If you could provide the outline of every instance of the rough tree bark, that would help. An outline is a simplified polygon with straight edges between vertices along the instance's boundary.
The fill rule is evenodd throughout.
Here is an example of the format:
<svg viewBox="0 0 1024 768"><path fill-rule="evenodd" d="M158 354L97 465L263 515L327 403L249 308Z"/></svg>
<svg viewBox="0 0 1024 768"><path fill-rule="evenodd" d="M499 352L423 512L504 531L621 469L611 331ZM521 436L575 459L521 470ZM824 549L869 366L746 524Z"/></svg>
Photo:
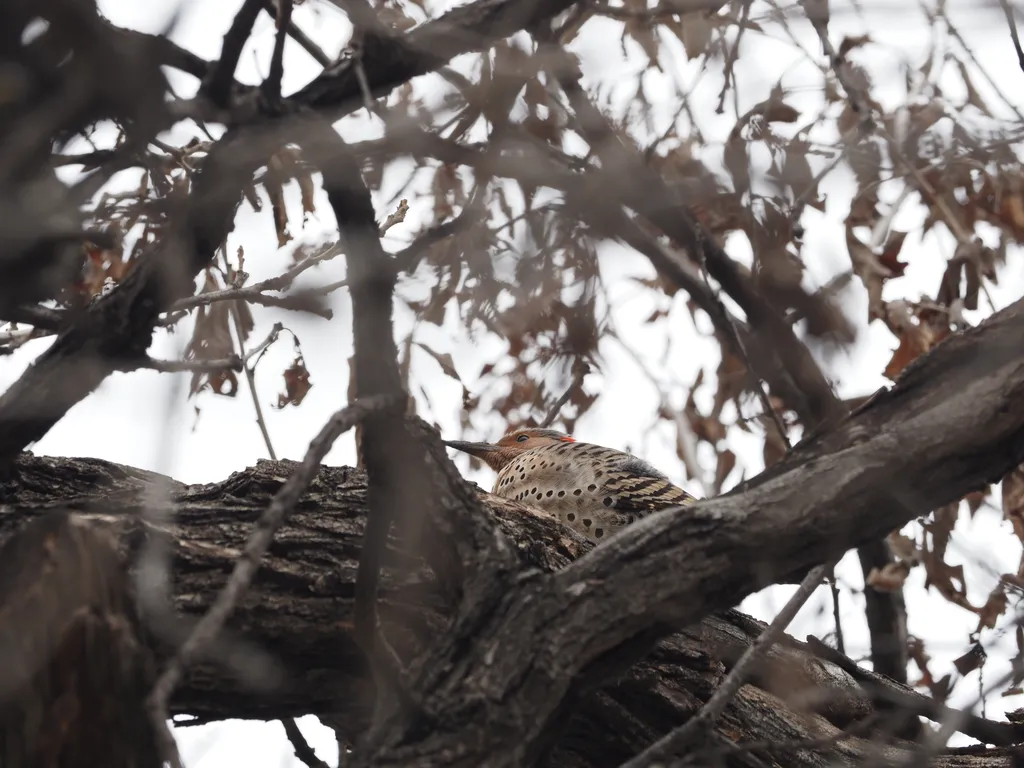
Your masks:
<svg viewBox="0 0 1024 768"><path fill-rule="evenodd" d="M273 654L281 665L279 684L269 689L262 680L237 680L212 663L194 669L174 701L174 711L212 720L233 717L269 719L313 713L322 716L354 742L369 724L373 693L371 677L353 636L355 580L366 512L365 474L349 468L324 467L262 567L256 583L234 616L233 633ZM176 606L187 617L207 610L258 516L295 465L291 462L262 462L217 484L187 486L154 474L93 459L62 459L25 455L17 462L18 478L1 488L0 536L8 537L32 519L66 507L117 536L128 563L149 536L167 536L175 550ZM870 719L888 706L942 719L942 708L880 677L860 683L836 664L815 656L809 646L791 639L773 652L728 710L717 734L696 764L817 766L852 765L875 754L872 739L887 727ZM741 653L763 631L763 624L733 611L724 611L661 640L647 657L598 689L579 693L543 765L569 767L617 765L697 711ZM396 539L386 550L379 611L389 640L405 658L446 630L448 615L431 577ZM529 569L558 570L593 548L556 524L512 503L485 495L489 508ZM939 766L1011 766L1024 750L1012 748L953 752L935 761ZM142 522L142 509L156 497L173 506L176 523L157 532ZM1021 739L1016 726L978 721L966 726L990 742L1013 744ZM881 749L885 757L897 757L907 745L898 743ZM828 744L845 729L858 735ZM751 742L756 748L749 751L728 746ZM796 743L825 738L816 747Z"/></svg>

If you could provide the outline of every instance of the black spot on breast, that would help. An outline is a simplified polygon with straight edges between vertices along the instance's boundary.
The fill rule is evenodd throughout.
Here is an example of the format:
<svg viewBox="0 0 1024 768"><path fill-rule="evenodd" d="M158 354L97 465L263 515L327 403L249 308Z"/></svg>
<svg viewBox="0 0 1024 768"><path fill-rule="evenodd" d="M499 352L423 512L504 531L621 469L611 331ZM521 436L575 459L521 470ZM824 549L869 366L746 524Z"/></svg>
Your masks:
<svg viewBox="0 0 1024 768"><path fill-rule="evenodd" d="M575 513L568 513L567 516L567 520L571 522L575 521L576 517Z"/></svg>
<svg viewBox="0 0 1024 768"><path fill-rule="evenodd" d="M598 529L595 529L595 537L597 538L601 538L604 534L604 530L600 528L596 528Z"/></svg>
<svg viewBox="0 0 1024 768"><path fill-rule="evenodd" d="M551 497L553 494L553 490L548 490L546 494L547 497Z"/></svg>
<svg viewBox="0 0 1024 768"><path fill-rule="evenodd" d="M582 494L582 490L578 488L574 490L573 493L575 496L579 496Z"/></svg>
<svg viewBox="0 0 1024 768"><path fill-rule="evenodd" d="M587 490L590 491L595 491L597 488L596 484L591 484L587 485Z"/></svg>
<svg viewBox="0 0 1024 768"><path fill-rule="evenodd" d="M531 493L537 493L537 487L533 487L530 492Z"/></svg>
<svg viewBox="0 0 1024 768"><path fill-rule="evenodd" d="M562 490L557 493L558 497L563 497L565 496L565 492L566 491Z"/></svg>
<svg viewBox="0 0 1024 768"><path fill-rule="evenodd" d="M613 506L614 500L610 497L604 497L603 502L604 506L609 507Z"/></svg>
<svg viewBox="0 0 1024 768"><path fill-rule="evenodd" d="M589 528L592 524L592 520L590 519L583 519L582 521L585 527Z"/></svg>

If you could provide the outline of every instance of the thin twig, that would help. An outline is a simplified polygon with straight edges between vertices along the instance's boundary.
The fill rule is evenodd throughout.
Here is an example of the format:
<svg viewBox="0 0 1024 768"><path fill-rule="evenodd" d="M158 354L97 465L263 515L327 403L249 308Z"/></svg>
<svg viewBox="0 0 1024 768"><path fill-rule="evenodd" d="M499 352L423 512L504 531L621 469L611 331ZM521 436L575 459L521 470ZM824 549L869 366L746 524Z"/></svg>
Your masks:
<svg viewBox="0 0 1024 768"><path fill-rule="evenodd" d="M735 90L734 66L739 53L739 49L749 12L752 0L744 0L741 6L737 23L737 35L733 46L726 58L724 72L724 79L715 113L720 115L724 113L724 102L731 81Z"/></svg>
<svg viewBox="0 0 1024 768"><path fill-rule="evenodd" d="M295 310L310 311L329 320L333 315L323 310L317 311L307 303L296 301L296 297L273 297L264 295L266 291L283 291L290 287L299 275L312 267L336 257L342 252L340 244L331 242L303 259L281 274L247 287L237 287L195 295L175 302L168 311L174 312L186 310L224 300L237 299Z"/></svg>
<svg viewBox="0 0 1024 768"><path fill-rule="evenodd" d="M1001 688L1013 679L1019 670L1012 668L986 689L979 693L976 700L961 709L947 708L945 717L939 722L939 728L926 736L921 744L904 760L889 763L896 768L913 768L930 765L933 758L943 751L949 739L968 724L975 724L980 721L987 724L992 722L973 714L973 709L990 693ZM1015 723L994 723L997 727L1002 726L1013 728Z"/></svg>
<svg viewBox="0 0 1024 768"><path fill-rule="evenodd" d="M57 332L65 315L63 311L38 305L22 305L9 308L4 314L3 322L17 323L30 325L37 329L43 329Z"/></svg>
<svg viewBox="0 0 1024 768"><path fill-rule="evenodd" d="M1024 71L1024 51L1022 48L1012 7L1009 0L1000 0L1000 4L1006 17L1009 28L1011 38L1017 55L1020 68Z"/></svg>
<svg viewBox="0 0 1024 768"><path fill-rule="evenodd" d="M575 379L565 390L552 406L538 426L541 428L547 428L559 417L561 410L568 401L577 385L577 381Z"/></svg>
<svg viewBox="0 0 1024 768"><path fill-rule="evenodd" d="M538 426L541 428L548 428L559 418L562 409L569 400L573 392L578 388L582 386L583 379L589 372L589 367L584 361L577 365L573 365L573 376L572 380L565 390L552 406Z"/></svg>
<svg viewBox="0 0 1024 768"><path fill-rule="evenodd" d="M295 718L284 718L280 721L293 748L296 757L309 768L329 768L328 764L317 756L314 750L308 743L298 726Z"/></svg>
<svg viewBox="0 0 1024 768"><path fill-rule="evenodd" d="M284 43L287 36L292 12L293 0L277 0L278 4L276 16L277 32L268 76L262 84L263 95L270 104L277 104L281 97L281 83L283 76L283 57Z"/></svg>
<svg viewBox="0 0 1024 768"><path fill-rule="evenodd" d="M189 372L196 373L218 373L225 370L241 372L243 368L242 359L236 355L232 355L227 358L210 360L161 360L150 358L146 359L139 367L167 373Z"/></svg>
<svg viewBox="0 0 1024 768"><path fill-rule="evenodd" d="M259 427L271 460L277 461L277 456L273 446L258 395L255 378L255 365L250 365L249 360L257 353L261 354L272 343L276 340L281 329L281 324L277 323L264 343L257 351L246 355L244 348L244 334L239 310L237 305L231 305L230 310L238 339L239 351L242 355L245 362L243 367L254 407L257 423Z"/></svg>
<svg viewBox="0 0 1024 768"><path fill-rule="evenodd" d="M751 646L744 653L698 714L691 718L682 726L670 732L632 759L622 764L621 768L646 768L666 759L688 746L705 730L712 727L741 688L746 683L753 668L780 638L789 624L809 598L834 563L829 563L815 567L807 574L781 611Z"/></svg>
<svg viewBox="0 0 1024 768"><path fill-rule="evenodd" d="M311 295L307 292L292 296L277 296L269 295L260 288L262 284L246 287L235 287L201 293L181 300L175 303L167 316L160 321L162 325L173 324L177 314L182 311L223 301L238 300L253 304L309 313L328 320L333 318L333 310L319 306L307 298Z"/></svg>
<svg viewBox="0 0 1024 768"><path fill-rule="evenodd" d="M282 324L279 322L274 324L264 341L244 355L243 360L243 364L248 366L253 359L261 355L276 341L280 334L284 329ZM255 366L258 359L251 365Z"/></svg>
<svg viewBox="0 0 1024 768"><path fill-rule="evenodd" d="M319 306L313 299L330 293L349 284L347 279L295 292L293 295L278 296L268 295L268 291L283 291L288 289L299 275L313 267L342 254L341 244L336 242L323 246L281 274L249 286L233 287L202 293L182 299L174 303L165 317L160 320L161 325L171 325L181 319L180 313L195 308L223 301L238 300L250 303L310 313L329 320L333 318L333 312L330 308ZM406 271L412 268L429 247L458 231L463 225L459 217L452 221L434 227L408 246L394 255L393 260L397 271ZM408 202L404 198L378 229L381 235L404 220L408 212Z"/></svg>
<svg viewBox="0 0 1024 768"><path fill-rule="evenodd" d="M895 138L881 125L874 119L869 101L850 79L843 56L833 46L828 37L826 25L819 20L808 16L821 41L836 77L846 92L849 105L860 117L858 124L865 135L875 132L886 141L891 156L914 181L922 197L927 200L961 246L970 246L972 242L972 232L965 227L944 197L939 194L915 163L909 160L900 148Z"/></svg>
<svg viewBox="0 0 1024 768"><path fill-rule="evenodd" d="M830 572L828 580L832 599L833 617L836 639L836 646L839 652L845 654L845 641L842 627L840 609L840 592L834 568Z"/></svg>
<svg viewBox="0 0 1024 768"><path fill-rule="evenodd" d="M322 67L329 67L333 62L332 58L325 54L321 48L310 38L289 18L287 25L288 34ZM271 16L276 18L278 13L275 0L260 0L264 9Z"/></svg>
<svg viewBox="0 0 1024 768"><path fill-rule="evenodd" d="M167 702L180 681L184 672L219 635L229 617L250 586L262 559L269 547L277 530L284 524L320 468L320 464L339 436L373 413L389 408L404 407L406 398L392 395L363 397L335 413L312 441L301 463L275 495L255 526L227 582L206 614L200 619L155 684L146 702L151 712L167 713Z"/></svg>
<svg viewBox="0 0 1024 768"><path fill-rule="evenodd" d="M942 17L948 32L959 44L964 53L970 60L989 86L1000 98L1007 107L1013 111L1020 121L1024 123L1024 114L1016 103L1009 99L1003 90L987 70L978 60L972 47L968 45L950 18L944 4L940 4L933 10L923 0L920 4L923 11L930 21ZM1020 66L1024 70L1024 53L1021 49L1019 40L1015 32L1015 25L1013 18L1012 8L1007 0L1001 0L1004 12L1008 14L1008 20L1011 25L1011 36L1014 40Z"/></svg>
<svg viewBox="0 0 1024 768"><path fill-rule="evenodd" d="M762 378L756 374L745 345L731 317L727 312L718 292L711 284L707 266L707 262L703 247L703 234L699 229L697 233L699 246L697 254L702 275L705 283L714 299L719 305L720 315L726 318L725 328L730 338L731 345L736 351L747 371L754 383L754 391L760 402L764 413L769 415L783 443L789 451L792 447L784 424L780 415L773 406L768 395Z"/></svg>

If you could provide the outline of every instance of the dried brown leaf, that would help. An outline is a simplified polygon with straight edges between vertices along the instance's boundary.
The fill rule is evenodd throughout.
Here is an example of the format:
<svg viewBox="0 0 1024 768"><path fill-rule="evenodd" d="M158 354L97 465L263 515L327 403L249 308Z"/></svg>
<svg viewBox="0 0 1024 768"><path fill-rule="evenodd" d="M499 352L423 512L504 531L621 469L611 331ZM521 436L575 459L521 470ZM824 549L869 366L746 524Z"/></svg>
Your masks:
<svg viewBox="0 0 1024 768"><path fill-rule="evenodd" d="M416 346L429 354L439 365L444 373L451 378L461 383L462 381L455 368L453 360L449 353L441 353L420 342L414 342Z"/></svg>
<svg viewBox="0 0 1024 768"><path fill-rule="evenodd" d="M962 677L980 668L984 663L987 657L985 650L979 643L975 643L967 652L953 661L953 665Z"/></svg>
<svg viewBox="0 0 1024 768"><path fill-rule="evenodd" d="M288 405L299 406L311 387L311 383L309 373L305 366L303 358L300 354L295 359L290 367L284 371L285 393L279 394L277 408L283 408Z"/></svg>
<svg viewBox="0 0 1024 768"><path fill-rule="evenodd" d="M893 277L899 277L903 275L908 263L900 262L898 258L908 233L895 230L891 230L881 253L878 258L879 263L884 267L890 271Z"/></svg>
<svg viewBox="0 0 1024 768"><path fill-rule="evenodd" d="M840 44L838 51L840 57L844 57L852 50L871 42L870 36L865 34L857 36L845 36Z"/></svg>
<svg viewBox="0 0 1024 768"><path fill-rule="evenodd" d="M894 382L907 366L919 357L929 351L940 341L948 335L948 329L937 329L927 324L923 323L918 325L910 325L901 330L900 337L900 343L882 374Z"/></svg>
<svg viewBox="0 0 1024 768"><path fill-rule="evenodd" d="M980 632L984 628L994 629L998 620L1006 611L1008 606L1008 600L1004 586L1001 582L991 592L986 601L978 610L978 614L979 620L976 632ZM966 672L961 672L961 674L966 674Z"/></svg>
<svg viewBox="0 0 1024 768"><path fill-rule="evenodd" d="M868 245L861 242L854 232L852 223L848 221L846 229L846 240L853 270L867 289L869 302L869 311L868 318L869 322L875 319L884 319L886 315L885 306L882 297L884 281L892 277L894 272L881 262Z"/></svg>

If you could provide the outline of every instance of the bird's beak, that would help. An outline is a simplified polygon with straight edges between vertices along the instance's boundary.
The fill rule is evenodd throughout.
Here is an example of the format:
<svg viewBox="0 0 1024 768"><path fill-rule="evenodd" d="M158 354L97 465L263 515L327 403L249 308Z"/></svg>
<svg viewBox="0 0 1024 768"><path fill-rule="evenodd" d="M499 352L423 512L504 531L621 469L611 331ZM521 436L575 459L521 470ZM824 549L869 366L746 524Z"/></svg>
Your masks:
<svg viewBox="0 0 1024 768"><path fill-rule="evenodd" d="M462 451L479 458L484 458L485 455L499 449L498 446L492 444L480 442L450 441L443 441L447 447Z"/></svg>

